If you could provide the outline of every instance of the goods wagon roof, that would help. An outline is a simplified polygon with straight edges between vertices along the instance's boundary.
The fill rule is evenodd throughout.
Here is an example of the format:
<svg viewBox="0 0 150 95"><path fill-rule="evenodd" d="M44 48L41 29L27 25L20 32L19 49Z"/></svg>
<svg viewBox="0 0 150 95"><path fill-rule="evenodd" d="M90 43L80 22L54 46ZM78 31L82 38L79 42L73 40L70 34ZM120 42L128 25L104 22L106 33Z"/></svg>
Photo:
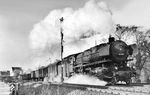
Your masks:
<svg viewBox="0 0 150 95"><path fill-rule="evenodd" d="M53 63L51 63L47 66L46 67L59 64L61 61L59 60Z"/></svg>
<svg viewBox="0 0 150 95"><path fill-rule="evenodd" d="M41 67L37 69L42 69L46 66L41 66L43 67Z"/></svg>

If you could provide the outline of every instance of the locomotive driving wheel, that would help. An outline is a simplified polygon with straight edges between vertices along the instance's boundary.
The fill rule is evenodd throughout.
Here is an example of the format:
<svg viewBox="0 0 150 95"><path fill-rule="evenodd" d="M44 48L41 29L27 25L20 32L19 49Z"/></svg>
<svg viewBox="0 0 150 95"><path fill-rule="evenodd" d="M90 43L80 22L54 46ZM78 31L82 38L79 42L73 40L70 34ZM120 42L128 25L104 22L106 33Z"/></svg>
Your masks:
<svg viewBox="0 0 150 95"><path fill-rule="evenodd" d="M117 82L116 78L115 77L113 78L112 79L110 84L112 85L115 85Z"/></svg>
<svg viewBox="0 0 150 95"><path fill-rule="evenodd" d="M118 80L117 81L117 77L115 73L116 72L113 72L113 76L111 80L111 85L115 85L116 84Z"/></svg>

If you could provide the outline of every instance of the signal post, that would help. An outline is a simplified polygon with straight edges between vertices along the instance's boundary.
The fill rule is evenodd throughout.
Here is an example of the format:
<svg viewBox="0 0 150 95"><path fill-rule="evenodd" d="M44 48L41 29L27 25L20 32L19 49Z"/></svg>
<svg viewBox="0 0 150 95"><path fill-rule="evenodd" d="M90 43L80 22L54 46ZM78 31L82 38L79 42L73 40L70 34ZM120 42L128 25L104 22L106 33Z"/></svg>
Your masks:
<svg viewBox="0 0 150 95"><path fill-rule="evenodd" d="M61 27L60 28L61 40L61 81L62 83L64 79L63 78L63 41L64 43L63 38L63 30L62 25L64 18L62 17L58 20L60 20Z"/></svg>

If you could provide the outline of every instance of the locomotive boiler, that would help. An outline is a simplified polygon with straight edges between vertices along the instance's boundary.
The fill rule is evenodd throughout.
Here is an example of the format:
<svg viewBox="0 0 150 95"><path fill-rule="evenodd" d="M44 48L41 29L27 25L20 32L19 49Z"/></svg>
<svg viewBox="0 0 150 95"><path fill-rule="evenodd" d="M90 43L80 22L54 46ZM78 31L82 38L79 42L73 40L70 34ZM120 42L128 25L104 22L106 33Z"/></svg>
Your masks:
<svg viewBox="0 0 150 95"><path fill-rule="evenodd" d="M111 37L109 37L109 41L108 43L104 43L96 46L84 51L84 52L79 53L76 57L75 63L74 66L74 71L77 73L82 73L91 74L96 76L100 79L107 81L113 84L114 84L118 81L125 81L128 85L131 81L131 78L133 73L133 69L127 66L128 59L127 61L127 59L129 55L133 55L132 54L133 49L124 42L120 40L116 40L115 42L115 38Z"/></svg>

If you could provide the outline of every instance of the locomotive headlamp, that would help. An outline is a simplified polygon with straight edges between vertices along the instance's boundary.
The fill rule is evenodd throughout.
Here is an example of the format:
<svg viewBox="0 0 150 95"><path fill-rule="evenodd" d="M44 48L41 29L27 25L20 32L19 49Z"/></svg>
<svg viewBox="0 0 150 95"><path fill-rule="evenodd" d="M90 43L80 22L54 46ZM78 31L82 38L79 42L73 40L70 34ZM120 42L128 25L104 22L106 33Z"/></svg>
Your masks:
<svg viewBox="0 0 150 95"><path fill-rule="evenodd" d="M119 68L115 66L115 70L117 70Z"/></svg>

